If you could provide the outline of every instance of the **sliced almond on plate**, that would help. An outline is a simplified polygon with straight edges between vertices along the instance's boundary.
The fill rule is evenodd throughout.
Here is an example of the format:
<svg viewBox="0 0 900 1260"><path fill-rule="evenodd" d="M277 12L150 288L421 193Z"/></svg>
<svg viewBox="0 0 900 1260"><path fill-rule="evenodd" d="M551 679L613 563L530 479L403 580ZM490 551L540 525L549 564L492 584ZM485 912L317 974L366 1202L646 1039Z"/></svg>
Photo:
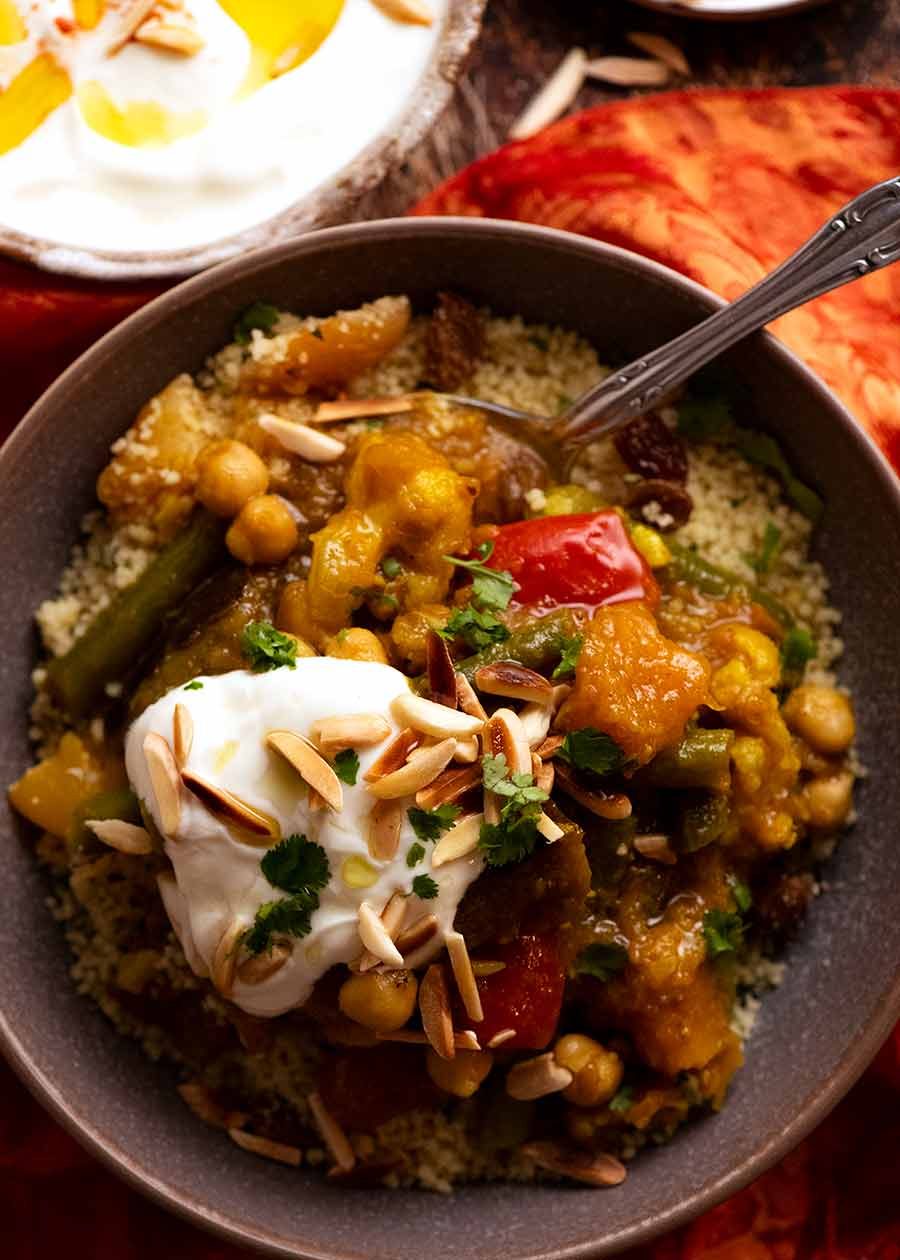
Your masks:
<svg viewBox="0 0 900 1260"><path fill-rule="evenodd" d="M149 732L144 739L142 748L146 761L149 775L159 814L161 831L167 838L172 837L178 828L181 814L181 782L173 753L167 741L156 732Z"/></svg>
<svg viewBox="0 0 900 1260"><path fill-rule="evenodd" d="M476 688L483 693L549 706L553 696L553 685L540 674L515 662L509 661L502 661L483 666L475 671L474 679Z"/></svg>
<svg viewBox="0 0 900 1260"><path fill-rule="evenodd" d="M691 74L691 69L683 50L667 38L656 33L640 32L628 32L626 37L629 42L642 51L667 65L677 73L687 76Z"/></svg>
<svg viewBox="0 0 900 1260"><path fill-rule="evenodd" d="M505 755L510 774L531 773L532 767L531 751L524 728L517 714L510 709L502 708L497 710L489 720L485 729L485 752L493 756Z"/></svg>
<svg viewBox="0 0 900 1260"><path fill-rule="evenodd" d="M273 1161L295 1167L299 1166L302 1160L301 1151L296 1147L251 1134L240 1128L230 1128L228 1132L231 1139L242 1149Z"/></svg>
<svg viewBox="0 0 900 1260"><path fill-rule="evenodd" d="M174 756L177 768L181 770L185 767L192 747L194 727L192 718L188 709L182 703L176 703L173 715L173 742Z"/></svg>
<svg viewBox="0 0 900 1260"><path fill-rule="evenodd" d="M185 787L202 802L205 807L216 816L241 828L254 835L269 839L278 835L278 828L276 822L251 805L227 790L204 779L192 771L184 770L181 777Z"/></svg>
<svg viewBox="0 0 900 1260"><path fill-rule="evenodd" d="M297 772L307 785L321 796L332 810L339 812L343 807L343 789L333 769L305 737L290 731L277 730L268 732L265 741L268 747L279 753Z"/></svg>
<svg viewBox="0 0 900 1260"><path fill-rule="evenodd" d="M456 984L468 1018L476 1023L482 1022L484 1016L481 1001L468 950L463 935L455 930L446 934L446 946Z"/></svg>
<svg viewBox="0 0 900 1260"><path fill-rule="evenodd" d="M430 1045L441 1058L450 1059L455 1057L455 1043L449 996L443 968L440 964L432 964L426 972L419 986L418 999L420 1014L424 1031Z"/></svg>
<svg viewBox="0 0 900 1260"><path fill-rule="evenodd" d="M404 964L403 956L394 943L381 917L368 902L363 901L359 906L358 913L359 935L364 947L389 967L402 968Z"/></svg>
<svg viewBox="0 0 900 1260"><path fill-rule="evenodd" d="M510 140L527 140L568 110L575 100L583 83L587 59L584 50L574 47L566 56L509 130Z"/></svg>
<svg viewBox="0 0 900 1260"><path fill-rule="evenodd" d="M383 717L372 712L324 718L314 722L310 729L310 739L327 758L340 751L350 748L368 748L382 743L391 733L391 727Z"/></svg>
<svg viewBox="0 0 900 1260"><path fill-rule="evenodd" d="M510 1069L506 1079L506 1091L509 1096L519 1101L531 1101L564 1090L572 1083L573 1076L572 1072L556 1063L552 1051L534 1058L517 1063Z"/></svg>
<svg viewBox="0 0 900 1260"><path fill-rule="evenodd" d="M309 1095L307 1101L312 1115L320 1134L337 1166L344 1171L351 1171L356 1161L354 1153L346 1134L325 1106L318 1092Z"/></svg>
<svg viewBox="0 0 900 1260"><path fill-rule="evenodd" d="M445 770L430 784L416 793L416 805L423 809L432 810L443 804L453 804L467 793L482 783L482 771L480 765L466 765L459 767L452 767Z"/></svg>
<svg viewBox="0 0 900 1260"><path fill-rule="evenodd" d="M645 59L616 56L607 56L588 61L583 68L587 76L620 86L662 86L670 80L670 68L663 61L652 59Z"/></svg>
<svg viewBox="0 0 900 1260"><path fill-rule="evenodd" d="M632 811L630 799L620 793L606 793L599 789L590 790L582 786L577 780L568 766L558 762L556 769L556 783L559 788L582 806L599 817L611 820L618 820L629 817Z"/></svg>
<svg viewBox="0 0 900 1260"><path fill-rule="evenodd" d="M424 0L372 0L376 8L393 20L406 24L430 26L434 23L434 14L429 4Z"/></svg>
<svg viewBox="0 0 900 1260"><path fill-rule="evenodd" d="M648 860L667 865L675 865L678 857L671 847L668 837L663 834L652 833L635 836L633 842L634 849Z"/></svg>
<svg viewBox="0 0 900 1260"><path fill-rule="evenodd" d="M439 739L450 737L457 739L465 739L479 733L483 725L480 719L406 691L397 696L392 703L391 708L394 717L399 723Z"/></svg>
<svg viewBox="0 0 900 1260"><path fill-rule="evenodd" d="M432 782L446 768L453 756L456 746L456 740L451 737L427 748L417 750L416 758L400 768L368 785L369 792L378 799L397 798L414 794Z"/></svg>
<svg viewBox="0 0 900 1260"><path fill-rule="evenodd" d="M430 697L436 703L454 710L458 708L458 697L455 667L446 640L432 628L426 638L426 668Z"/></svg>
<svg viewBox="0 0 900 1260"><path fill-rule="evenodd" d="M521 1153L543 1169L584 1184L599 1187L612 1187L620 1184L625 1180L627 1173L625 1166L613 1156L602 1152L593 1152L571 1147L549 1140L528 1142L521 1147Z"/></svg>
<svg viewBox="0 0 900 1260"><path fill-rule="evenodd" d="M257 418L257 422L263 430L277 441L282 448L312 463L328 463L337 461L346 451L346 444L314 427L285 420L273 414L265 413Z"/></svg>
<svg viewBox="0 0 900 1260"><path fill-rule="evenodd" d="M98 837L102 842L118 852L128 855L145 855L153 852L153 842L151 836L144 827L136 825L120 820L112 819L108 820L86 820L84 825Z"/></svg>
<svg viewBox="0 0 900 1260"><path fill-rule="evenodd" d="M432 853L431 866L435 869L447 863L468 855L477 849L481 827L484 822L484 814L472 814L456 821L452 827L438 841Z"/></svg>
<svg viewBox="0 0 900 1260"><path fill-rule="evenodd" d="M290 947L282 943L275 943L265 952L248 958L237 967L237 979L242 983L250 985L263 983L280 970L292 955Z"/></svg>
<svg viewBox="0 0 900 1260"><path fill-rule="evenodd" d="M456 677L456 684L458 707L467 714L477 717L484 723L487 719L487 715L473 687L464 674L457 672Z"/></svg>
<svg viewBox="0 0 900 1260"><path fill-rule="evenodd" d="M542 813L537 823L537 830L545 839L549 843L553 843L557 841L565 834L563 829L552 819L546 813Z"/></svg>
<svg viewBox="0 0 900 1260"><path fill-rule="evenodd" d="M408 958L426 944L432 941L438 930L439 924L435 915L428 914L423 916L397 935L394 943L405 959L408 966Z"/></svg>
<svg viewBox="0 0 900 1260"><path fill-rule="evenodd" d="M403 804L399 798L387 798L376 801L369 818L368 849L371 856L379 861L390 861L397 853L404 812Z"/></svg>
<svg viewBox="0 0 900 1260"><path fill-rule="evenodd" d="M343 399L321 403L312 417L315 424L322 424L371 417L406 413L414 409L417 401L413 395L403 395L392 398Z"/></svg>
<svg viewBox="0 0 900 1260"><path fill-rule="evenodd" d="M374 782L399 769L404 766L410 753L416 749L421 741L421 737L409 727L398 733L381 755L370 767L363 777L368 782Z"/></svg>

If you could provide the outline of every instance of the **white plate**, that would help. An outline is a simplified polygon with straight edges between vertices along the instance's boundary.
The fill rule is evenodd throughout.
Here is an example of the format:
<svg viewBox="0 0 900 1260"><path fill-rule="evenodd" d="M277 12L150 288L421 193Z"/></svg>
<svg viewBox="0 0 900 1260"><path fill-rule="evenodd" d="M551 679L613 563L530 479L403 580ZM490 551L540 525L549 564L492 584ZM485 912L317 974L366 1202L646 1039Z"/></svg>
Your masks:
<svg viewBox="0 0 900 1260"><path fill-rule="evenodd" d="M749 20L788 15L829 2L829 0L632 0L643 7L678 16L703 20Z"/></svg>

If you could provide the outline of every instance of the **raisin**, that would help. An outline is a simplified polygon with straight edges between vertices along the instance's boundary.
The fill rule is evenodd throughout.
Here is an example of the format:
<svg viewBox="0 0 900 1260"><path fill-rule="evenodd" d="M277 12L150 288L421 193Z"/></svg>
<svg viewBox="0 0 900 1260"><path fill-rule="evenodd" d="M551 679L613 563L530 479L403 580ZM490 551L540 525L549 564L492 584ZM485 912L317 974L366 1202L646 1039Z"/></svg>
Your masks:
<svg viewBox="0 0 900 1260"><path fill-rule="evenodd" d="M657 529L664 531L675 529L684 525L690 517L693 507L693 499L683 486L667 480L657 479L647 479L637 484L630 492L626 500L626 506L631 514Z"/></svg>
<svg viewBox="0 0 900 1260"><path fill-rule="evenodd" d="M453 391L470 377L483 349L483 326L480 314L472 304L455 294L443 292L438 295L438 303L432 315L426 335L426 376L428 381L440 390Z"/></svg>
<svg viewBox="0 0 900 1260"><path fill-rule="evenodd" d="M791 938L799 928L804 918L814 891L814 879L809 873L782 873L775 876L755 897L755 913L765 933L776 942L782 942Z"/></svg>
<svg viewBox="0 0 900 1260"><path fill-rule="evenodd" d="M656 413L648 413L629 422L614 438L614 444L619 454L631 471L646 477L681 483L686 481L688 468L687 453L681 438L668 427Z"/></svg>

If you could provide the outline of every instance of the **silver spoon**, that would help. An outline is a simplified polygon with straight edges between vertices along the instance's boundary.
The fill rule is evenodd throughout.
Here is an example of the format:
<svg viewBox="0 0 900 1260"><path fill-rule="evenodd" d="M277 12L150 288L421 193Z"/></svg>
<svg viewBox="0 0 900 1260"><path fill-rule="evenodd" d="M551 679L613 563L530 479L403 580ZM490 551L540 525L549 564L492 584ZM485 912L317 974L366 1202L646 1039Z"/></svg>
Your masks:
<svg viewBox="0 0 900 1260"><path fill-rule="evenodd" d="M661 347L619 369L575 400L567 409L551 419L509 407L459 395L443 395L452 401L482 409L510 423L510 430L524 437L544 455L552 466L572 467L578 448L618 428L657 405L700 368L740 340L784 314L821 295L900 260L900 176L874 186L855 198L781 265L735 301Z"/></svg>

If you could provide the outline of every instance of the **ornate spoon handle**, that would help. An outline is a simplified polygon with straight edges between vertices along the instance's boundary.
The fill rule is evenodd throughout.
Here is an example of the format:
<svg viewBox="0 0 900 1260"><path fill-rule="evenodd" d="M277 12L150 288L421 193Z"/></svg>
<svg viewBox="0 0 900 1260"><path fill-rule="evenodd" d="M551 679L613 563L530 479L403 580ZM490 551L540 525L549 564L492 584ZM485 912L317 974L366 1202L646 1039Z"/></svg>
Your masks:
<svg viewBox="0 0 900 1260"><path fill-rule="evenodd" d="M618 371L576 401L553 422L553 440L575 447L594 439L658 404L668 393L733 344L787 312L823 294L900 260L900 177L873 186L852 201L774 271L735 301L667 344Z"/></svg>

